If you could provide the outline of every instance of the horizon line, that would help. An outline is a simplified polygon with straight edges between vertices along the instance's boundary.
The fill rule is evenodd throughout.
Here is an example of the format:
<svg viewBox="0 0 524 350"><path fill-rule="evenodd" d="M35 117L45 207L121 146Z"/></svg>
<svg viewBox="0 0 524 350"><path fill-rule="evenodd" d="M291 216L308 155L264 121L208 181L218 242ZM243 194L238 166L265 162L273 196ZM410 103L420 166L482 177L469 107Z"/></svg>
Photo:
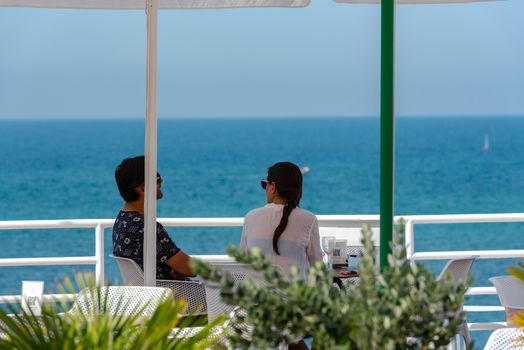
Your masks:
<svg viewBox="0 0 524 350"><path fill-rule="evenodd" d="M380 119L380 115L331 115L321 116L307 115L297 116L287 115L279 116L275 115L263 116L221 116L166 116L158 117L158 121L165 120L180 120L199 119L203 120L216 119L275 119L374 119ZM0 122L7 121L93 121L132 120L145 120L145 116L89 116L80 116L76 117L12 117L0 118ZM394 119L407 119L452 118L523 118L524 114L484 114L480 115L466 114L453 115L449 114L447 115L396 115Z"/></svg>

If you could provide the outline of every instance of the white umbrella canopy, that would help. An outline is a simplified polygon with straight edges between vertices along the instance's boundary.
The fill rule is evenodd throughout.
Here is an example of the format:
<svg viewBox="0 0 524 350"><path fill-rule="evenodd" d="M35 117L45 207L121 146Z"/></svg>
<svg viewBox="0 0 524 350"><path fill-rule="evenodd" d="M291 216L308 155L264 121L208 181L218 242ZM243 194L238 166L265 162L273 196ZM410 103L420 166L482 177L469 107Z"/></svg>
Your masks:
<svg viewBox="0 0 524 350"><path fill-rule="evenodd" d="M498 1L503 1L501 0L395 0L395 4L432 4L455 3L465 3L475 2ZM382 2L379 0L333 0L337 3L363 4L378 4Z"/></svg>
<svg viewBox="0 0 524 350"><path fill-rule="evenodd" d="M145 129L145 190L146 194L144 212L144 285L156 286L156 221L157 217L156 202L157 146L157 122L158 118L157 111L158 104L157 99L158 72L157 68L158 14L158 9L213 9L269 7L278 8L300 8L309 5L310 0L0 0L0 7L56 8L67 9L146 10L147 18L146 104Z"/></svg>
<svg viewBox="0 0 524 350"><path fill-rule="evenodd" d="M84 9L103 9L126 10L141 10L145 9L147 0L0 0L0 7L22 7L45 8ZM158 0L158 9L209 9L232 8L269 7L280 7L284 8L303 7L307 6L311 0Z"/></svg>

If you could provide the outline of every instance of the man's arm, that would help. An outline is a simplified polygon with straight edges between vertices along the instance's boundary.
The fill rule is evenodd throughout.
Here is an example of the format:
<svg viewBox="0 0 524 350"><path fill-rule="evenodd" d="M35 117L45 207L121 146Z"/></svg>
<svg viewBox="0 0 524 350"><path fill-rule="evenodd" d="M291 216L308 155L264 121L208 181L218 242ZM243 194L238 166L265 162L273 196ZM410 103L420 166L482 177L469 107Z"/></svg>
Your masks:
<svg viewBox="0 0 524 350"><path fill-rule="evenodd" d="M157 237L158 241L157 252L157 259L163 262L170 267L177 276L184 277L193 277L196 275L191 270L189 266L189 261L190 257L177 246L169 236L167 232L161 224L158 224L157 229ZM170 256L166 261L162 257Z"/></svg>
<svg viewBox="0 0 524 350"><path fill-rule="evenodd" d="M189 266L189 261L190 257L184 252L181 250L174 255L165 261L165 264L169 266L177 275L184 277L194 277L195 275L191 270Z"/></svg>

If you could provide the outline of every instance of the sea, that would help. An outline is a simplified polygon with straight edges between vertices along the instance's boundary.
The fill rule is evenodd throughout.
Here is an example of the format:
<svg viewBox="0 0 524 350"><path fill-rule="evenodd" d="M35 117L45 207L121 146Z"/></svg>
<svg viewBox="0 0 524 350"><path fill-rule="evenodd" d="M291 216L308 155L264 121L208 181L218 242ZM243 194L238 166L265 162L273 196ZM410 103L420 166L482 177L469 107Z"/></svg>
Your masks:
<svg viewBox="0 0 524 350"><path fill-rule="evenodd" d="M379 118L288 117L284 118L232 118L160 119L158 125L158 168L163 180L164 197L158 203L158 217L241 217L251 209L265 204L265 195L260 185L269 165L279 161L291 161L311 170L304 175L302 207L318 214L379 214ZM114 169L123 158L144 153L144 121L140 119L72 120L34 120L0 121L0 220L20 220L114 218L123 203L114 182ZM494 213L524 213L524 117L400 117L396 119L395 152L395 215ZM415 229L415 251L510 249L524 249L524 223L421 225ZM63 229L59 230L36 230L0 231L0 258L71 256L95 255L93 229ZM241 228L168 228L170 235L181 248L190 254L222 254L227 244L238 244ZM20 294L21 280L43 280L48 291L63 278L81 270L94 271L92 266L50 266L46 267L0 267L0 295ZM517 259L478 260L472 269L473 285L489 286L488 277L507 274L506 269L517 264ZM106 276L113 281L119 281L120 275L114 261L107 257L111 252L111 229L105 231ZM497 296L469 296L469 304L498 305ZM494 320L503 321L504 313L470 314L468 321ZM476 348L481 348L490 332L473 332ZM437 274L445 262L427 262L427 266Z"/></svg>

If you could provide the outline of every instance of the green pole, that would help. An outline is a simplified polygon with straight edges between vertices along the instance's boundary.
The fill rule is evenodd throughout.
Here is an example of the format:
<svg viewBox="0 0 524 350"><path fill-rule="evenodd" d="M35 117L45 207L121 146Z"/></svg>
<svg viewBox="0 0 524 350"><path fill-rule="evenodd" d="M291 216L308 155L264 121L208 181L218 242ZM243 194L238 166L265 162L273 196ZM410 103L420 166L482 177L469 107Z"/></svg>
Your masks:
<svg viewBox="0 0 524 350"><path fill-rule="evenodd" d="M380 129L380 266L382 270L387 264L387 255L391 252L390 243L392 241L393 225L393 220L394 170L394 60L395 18L395 9L394 0L381 0L381 106Z"/></svg>

